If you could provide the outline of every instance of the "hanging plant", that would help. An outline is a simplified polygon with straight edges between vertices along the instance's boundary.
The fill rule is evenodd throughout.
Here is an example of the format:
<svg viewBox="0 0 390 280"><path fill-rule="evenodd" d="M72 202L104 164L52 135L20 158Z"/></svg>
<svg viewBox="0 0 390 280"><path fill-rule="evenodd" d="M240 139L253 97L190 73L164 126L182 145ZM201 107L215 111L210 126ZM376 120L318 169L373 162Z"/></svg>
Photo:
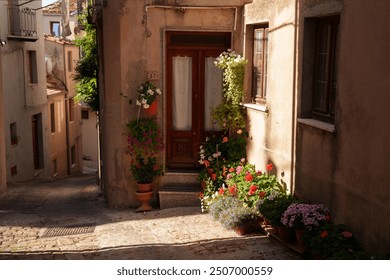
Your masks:
<svg viewBox="0 0 390 280"><path fill-rule="evenodd" d="M235 131L245 128L245 116L244 111L240 104L243 100L244 90L245 66L247 62L242 56L230 50L222 53L215 61L215 65L219 68L223 70L223 90L224 100L213 112L213 117L222 128L226 131Z"/></svg>

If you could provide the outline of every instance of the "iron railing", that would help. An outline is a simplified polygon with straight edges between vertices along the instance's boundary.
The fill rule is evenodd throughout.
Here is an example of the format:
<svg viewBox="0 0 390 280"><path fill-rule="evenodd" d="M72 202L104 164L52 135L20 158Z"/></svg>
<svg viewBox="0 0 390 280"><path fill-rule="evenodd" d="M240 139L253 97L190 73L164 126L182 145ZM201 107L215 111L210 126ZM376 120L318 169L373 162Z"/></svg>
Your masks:
<svg viewBox="0 0 390 280"><path fill-rule="evenodd" d="M22 39L24 38L28 39L37 37L36 18L36 11L32 9L27 7L9 6L8 9L8 19L9 35L17 37Z"/></svg>

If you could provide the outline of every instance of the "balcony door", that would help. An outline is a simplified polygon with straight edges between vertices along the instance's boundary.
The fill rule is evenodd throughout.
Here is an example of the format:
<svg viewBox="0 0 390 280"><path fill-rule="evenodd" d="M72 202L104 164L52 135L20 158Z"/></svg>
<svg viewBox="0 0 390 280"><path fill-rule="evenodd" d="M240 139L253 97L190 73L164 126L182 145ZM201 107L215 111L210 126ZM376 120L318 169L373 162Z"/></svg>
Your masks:
<svg viewBox="0 0 390 280"><path fill-rule="evenodd" d="M168 34L167 63L167 103L166 107L167 125L167 137L166 141L167 163L166 165L169 171L182 170L195 170L198 166L199 147L209 132L220 130L212 121L211 116L212 110L222 102L222 71L215 66L214 62L217 56L223 51L230 47L230 33L220 33L214 34L217 38L210 33L179 33L173 32Z"/></svg>

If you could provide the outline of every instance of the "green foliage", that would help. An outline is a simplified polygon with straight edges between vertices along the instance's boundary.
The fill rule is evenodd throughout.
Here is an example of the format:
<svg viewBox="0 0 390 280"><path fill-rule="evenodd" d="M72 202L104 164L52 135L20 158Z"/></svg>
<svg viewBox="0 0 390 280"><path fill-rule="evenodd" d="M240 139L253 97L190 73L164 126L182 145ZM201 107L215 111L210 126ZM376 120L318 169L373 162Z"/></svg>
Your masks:
<svg viewBox="0 0 390 280"><path fill-rule="evenodd" d="M215 62L217 67L223 70L223 87L224 101L213 111L213 117L217 122L221 126L226 130L231 130L235 131L245 128L245 116L244 111L239 104L243 101L245 70L246 60L234 51L229 50L226 52L222 52Z"/></svg>
<svg viewBox="0 0 390 280"><path fill-rule="evenodd" d="M78 62L76 68L76 74L73 78L78 82L76 86L76 100L84 102L90 106L92 110L99 111L99 96L97 86L97 76L98 68L96 36L96 31L93 26L85 21L85 25L86 27L84 36L76 39L75 41L76 45L80 47L82 53L82 57ZM85 18L85 15L82 15L81 18Z"/></svg>
<svg viewBox="0 0 390 280"><path fill-rule="evenodd" d="M162 167L157 163L157 158L155 157L149 157L145 159L141 158L136 158L136 160L131 164L131 168L130 169L132 173L134 179L139 183L143 184L148 183L152 183L154 177L163 175Z"/></svg>
<svg viewBox="0 0 390 280"><path fill-rule="evenodd" d="M259 200L257 204L259 212L268 220L270 221L273 226L282 226L281 218L283 214L291 204L300 202L298 199L289 194L276 192L271 192L270 196L266 196L263 200Z"/></svg>
<svg viewBox="0 0 390 280"><path fill-rule="evenodd" d="M139 183L151 183L154 177L162 175L162 169L161 165L158 165L156 155L164 148L163 141L158 124L155 118L142 118L138 119L134 119L126 125L128 130L128 144L127 151L132 157L131 167L130 169L135 180Z"/></svg>
<svg viewBox="0 0 390 280"><path fill-rule="evenodd" d="M304 241L307 248L307 253L309 258L332 259L345 259L349 260L356 259L370 259L369 255L363 251L360 245L351 232L347 228L345 225L339 224L335 225L331 224L325 224L320 227L312 231L307 231L304 236Z"/></svg>

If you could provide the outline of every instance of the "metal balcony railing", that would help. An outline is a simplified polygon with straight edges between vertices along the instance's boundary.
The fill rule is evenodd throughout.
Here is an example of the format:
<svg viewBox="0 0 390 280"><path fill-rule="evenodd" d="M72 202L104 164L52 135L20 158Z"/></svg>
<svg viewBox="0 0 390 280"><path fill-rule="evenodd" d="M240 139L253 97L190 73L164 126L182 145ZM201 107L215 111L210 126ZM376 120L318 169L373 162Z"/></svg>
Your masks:
<svg viewBox="0 0 390 280"><path fill-rule="evenodd" d="M27 7L9 6L8 9L8 37L11 39L17 39L21 40L34 41L38 39L37 35L36 22L36 11Z"/></svg>

